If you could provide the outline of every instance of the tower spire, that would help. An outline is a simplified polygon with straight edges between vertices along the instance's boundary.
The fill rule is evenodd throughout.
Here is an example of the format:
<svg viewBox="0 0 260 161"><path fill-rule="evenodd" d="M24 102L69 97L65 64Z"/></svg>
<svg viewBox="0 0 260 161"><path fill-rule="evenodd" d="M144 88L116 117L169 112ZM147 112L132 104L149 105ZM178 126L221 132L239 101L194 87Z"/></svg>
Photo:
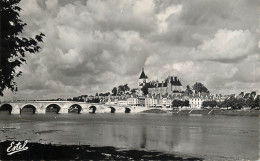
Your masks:
<svg viewBox="0 0 260 161"><path fill-rule="evenodd" d="M142 71L140 76L139 79L147 79L148 78L145 74L144 72L144 68L142 68Z"/></svg>

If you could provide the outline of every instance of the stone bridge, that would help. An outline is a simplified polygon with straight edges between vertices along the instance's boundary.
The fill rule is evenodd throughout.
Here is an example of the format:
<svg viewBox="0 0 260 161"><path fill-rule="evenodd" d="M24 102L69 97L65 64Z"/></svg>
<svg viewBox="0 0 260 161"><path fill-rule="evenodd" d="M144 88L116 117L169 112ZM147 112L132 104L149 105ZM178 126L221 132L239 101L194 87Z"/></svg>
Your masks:
<svg viewBox="0 0 260 161"><path fill-rule="evenodd" d="M69 101L15 101L11 102L6 102L0 103L0 109L4 107L4 106L8 106L9 108L8 109L10 114L21 114L24 108L29 106L33 109L33 113L36 114L44 114L46 113L46 109L52 107L56 107L57 109L57 113L68 113L70 108L77 108L78 113L134 113L141 112L147 110L147 108L146 107L136 106L125 106L111 105L92 103L81 102Z"/></svg>

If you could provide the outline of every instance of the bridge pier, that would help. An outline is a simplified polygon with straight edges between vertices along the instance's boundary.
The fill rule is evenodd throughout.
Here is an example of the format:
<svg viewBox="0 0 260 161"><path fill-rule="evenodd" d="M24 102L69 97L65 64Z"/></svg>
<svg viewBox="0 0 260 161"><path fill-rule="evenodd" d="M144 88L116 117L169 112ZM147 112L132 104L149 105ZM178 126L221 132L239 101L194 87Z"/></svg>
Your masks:
<svg viewBox="0 0 260 161"><path fill-rule="evenodd" d="M11 114L20 114L21 110L18 105L14 105L12 109Z"/></svg>
<svg viewBox="0 0 260 161"><path fill-rule="evenodd" d="M88 108L87 104L80 104L81 108L82 106L80 113L89 113L89 106Z"/></svg>
<svg viewBox="0 0 260 161"><path fill-rule="evenodd" d="M46 112L46 110L44 109L36 109L36 112L34 113L39 114L45 114Z"/></svg>
<svg viewBox="0 0 260 161"><path fill-rule="evenodd" d="M106 106L102 105L98 105L97 107L96 105L97 109L96 113L104 113L109 112L110 114L110 108L109 108Z"/></svg>
<svg viewBox="0 0 260 161"><path fill-rule="evenodd" d="M82 109L80 113L89 113L89 108L88 107L84 108L82 106Z"/></svg>
<svg viewBox="0 0 260 161"><path fill-rule="evenodd" d="M46 108L44 108L43 104L40 104L37 108L36 106L36 110L35 113L38 114L45 114L46 112Z"/></svg>
<svg viewBox="0 0 260 161"><path fill-rule="evenodd" d="M58 113L61 114L68 114L68 110L69 108L65 105L62 107L61 108Z"/></svg>

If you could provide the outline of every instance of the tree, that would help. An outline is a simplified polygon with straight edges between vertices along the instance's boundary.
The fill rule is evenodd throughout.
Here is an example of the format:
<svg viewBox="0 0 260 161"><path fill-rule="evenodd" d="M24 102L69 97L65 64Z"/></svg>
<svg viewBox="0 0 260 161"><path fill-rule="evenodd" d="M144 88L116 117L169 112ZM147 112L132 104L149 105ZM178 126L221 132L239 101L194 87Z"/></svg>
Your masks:
<svg viewBox="0 0 260 161"><path fill-rule="evenodd" d="M246 101L242 98L237 98L239 99L236 98L233 100L234 102L232 107L231 105L232 109L239 109L243 108L246 104Z"/></svg>
<svg viewBox="0 0 260 161"><path fill-rule="evenodd" d="M244 107L245 105L246 107L246 100L242 98L236 98L232 96L232 97L229 98L224 100L221 104L220 106L228 108L229 107L231 107L233 109L240 109Z"/></svg>
<svg viewBox="0 0 260 161"><path fill-rule="evenodd" d="M183 106L187 106L186 107L190 106L189 102L190 101L186 100L183 102Z"/></svg>
<svg viewBox="0 0 260 161"><path fill-rule="evenodd" d="M132 94L136 93L137 89L138 88L134 88L132 89L131 90L131 94Z"/></svg>
<svg viewBox="0 0 260 161"><path fill-rule="evenodd" d="M202 103L202 107L205 108L205 107L209 107L209 102L207 101L203 101Z"/></svg>
<svg viewBox="0 0 260 161"><path fill-rule="evenodd" d="M202 103L202 107L205 107L203 108L207 107L211 107L212 108L217 106L217 102L215 101L203 101Z"/></svg>
<svg viewBox="0 0 260 161"><path fill-rule="evenodd" d="M250 98L246 99L245 104L248 108L249 107L254 108L255 106L255 102L253 97L248 97Z"/></svg>
<svg viewBox="0 0 260 161"><path fill-rule="evenodd" d="M183 101L175 99L175 100L172 101L172 107L182 107L184 105Z"/></svg>
<svg viewBox="0 0 260 161"><path fill-rule="evenodd" d="M256 97L256 99L254 101L254 107L252 108L260 107L260 97Z"/></svg>
<svg viewBox="0 0 260 161"><path fill-rule="evenodd" d="M190 94L192 94L193 93L189 85L187 85L186 88L185 93Z"/></svg>
<svg viewBox="0 0 260 161"><path fill-rule="evenodd" d="M34 38L28 38L20 36L23 30L26 25L20 18L19 12L21 11L21 8L16 5L22 0L1 0L1 17L0 40L0 83L0 96L3 96L3 91L7 88L14 92L18 90L17 83L14 81L15 77L19 77L22 73L21 71L17 71L17 67L19 67L26 62L25 58L27 53L36 53L40 51L40 47L37 43L43 42L43 36L45 36L42 32Z"/></svg>
<svg viewBox="0 0 260 161"><path fill-rule="evenodd" d="M118 94L122 95L124 92L124 86L123 85L119 85L118 88Z"/></svg>
<svg viewBox="0 0 260 161"><path fill-rule="evenodd" d="M198 82L197 82L193 85L192 89L193 88L194 91L195 89L195 93L203 92L208 93L209 93L209 91L202 83Z"/></svg>
<svg viewBox="0 0 260 161"><path fill-rule="evenodd" d="M129 88L128 84L126 84L123 86L124 92L125 92L130 90L130 86Z"/></svg>
<svg viewBox="0 0 260 161"><path fill-rule="evenodd" d="M106 96L109 96L111 94L108 92L106 93L99 93L98 96L104 96L102 97Z"/></svg>
<svg viewBox="0 0 260 161"><path fill-rule="evenodd" d="M117 88L115 86L112 90L112 94L113 96L117 95Z"/></svg>
<svg viewBox="0 0 260 161"><path fill-rule="evenodd" d="M88 103L100 103L100 99L98 98L93 98L95 99L87 100Z"/></svg>
<svg viewBox="0 0 260 161"><path fill-rule="evenodd" d="M210 107L212 107L212 108L217 106L218 102L217 104L217 101L213 100L215 101L211 101Z"/></svg>

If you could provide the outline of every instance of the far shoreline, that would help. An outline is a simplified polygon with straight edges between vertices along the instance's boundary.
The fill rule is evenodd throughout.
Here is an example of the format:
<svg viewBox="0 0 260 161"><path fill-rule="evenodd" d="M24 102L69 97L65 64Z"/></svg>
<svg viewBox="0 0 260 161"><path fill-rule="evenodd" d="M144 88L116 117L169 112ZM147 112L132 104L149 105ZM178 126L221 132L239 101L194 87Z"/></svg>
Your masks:
<svg viewBox="0 0 260 161"><path fill-rule="evenodd" d="M237 110L215 109L170 109L169 107L169 110L161 109L149 109L145 111L141 112L144 113L171 113L175 115L211 115L216 115L233 116L259 116L260 114L260 110L253 110L255 109L249 110Z"/></svg>

